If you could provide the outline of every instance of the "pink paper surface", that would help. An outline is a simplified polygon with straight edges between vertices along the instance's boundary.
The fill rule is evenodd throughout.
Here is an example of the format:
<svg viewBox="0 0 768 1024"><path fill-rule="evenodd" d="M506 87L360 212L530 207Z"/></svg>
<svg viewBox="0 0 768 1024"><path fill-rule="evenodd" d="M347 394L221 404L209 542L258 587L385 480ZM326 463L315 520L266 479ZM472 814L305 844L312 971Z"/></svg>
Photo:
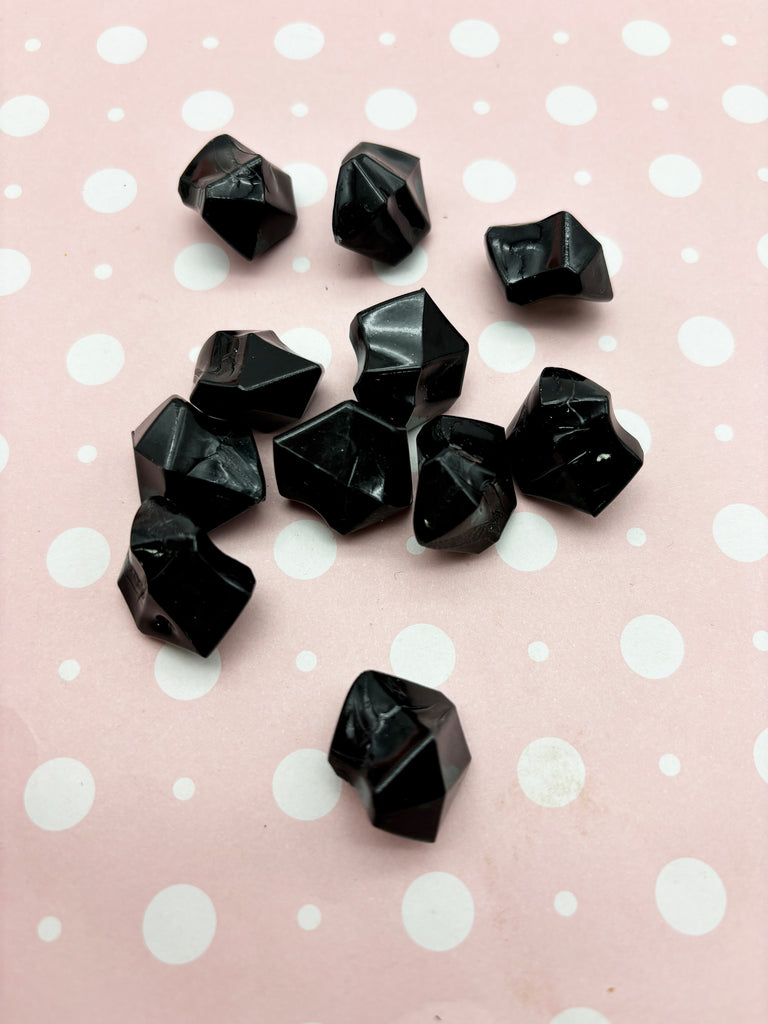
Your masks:
<svg viewBox="0 0 768 1024"><path fill-rule="evenodd" d="M3 29L2 158L3 491L2 1014L8 1024L50 1022L289 1024L757 1024L768 1019L768 756L765 430L768 153L765 4L681 3L380 4L54 3L42 0L10 9ZM357 366L347 327L358 309L423 286L471 345L465 387L452 412L507 424L544 366L565 365L609 387L621 419L647 449L642 472L597 520L523 495L498 547L473 558L418 550L408 514L348 538L335 538L311 510L282 500L275 485L269 436L259 436L268 501L213 535L223 550L253 567L255 595L216 653L203 663L139 634L116 586L138 500L129 432L171 394L189 395L195 351L215 329L273 329L300 352L328 362L310 414L351 396ZM372 829L354 791L339 784L324 759L346 689L368 667L442 687L457 705L474 759L434 845L419 845ZM254 265L241 260L180 202L175 189L184 165L221 130L291 171L301 205L297 231ZM420 155L433 227L416 256L388 276L333 243L329 220L340 158L363 138ZM483 255L486 227L539 219L566 208L604 241L616 297L613 302L510 307Z"/></svg>

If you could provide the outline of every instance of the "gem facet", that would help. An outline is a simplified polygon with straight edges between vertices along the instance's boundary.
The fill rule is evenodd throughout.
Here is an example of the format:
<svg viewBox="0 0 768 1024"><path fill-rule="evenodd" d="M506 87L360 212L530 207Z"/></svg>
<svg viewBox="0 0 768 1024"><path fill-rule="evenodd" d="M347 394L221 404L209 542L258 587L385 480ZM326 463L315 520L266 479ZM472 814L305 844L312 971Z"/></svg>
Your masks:
<svg viewBox="0 0 768 1024"><path fill-rule="evenodd" d="M455 705L442 692L384 673L368 670L357 677L346 697L330 748L329 762L336 774L354 786L363 801L372 824L380 829L413 839L434 843L446 807L471 759Z"/></svg>

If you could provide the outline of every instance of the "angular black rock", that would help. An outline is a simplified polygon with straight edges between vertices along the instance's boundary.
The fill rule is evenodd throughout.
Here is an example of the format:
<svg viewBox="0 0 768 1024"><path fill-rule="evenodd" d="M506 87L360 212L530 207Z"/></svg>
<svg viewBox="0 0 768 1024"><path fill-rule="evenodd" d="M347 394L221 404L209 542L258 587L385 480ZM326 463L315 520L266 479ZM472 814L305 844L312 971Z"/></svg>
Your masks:
<svg viewBox="0 0 768 1024"><path fill-rule="evenodd" d="M389 147L363 142L350 151L343 159L337 180L332 219L333 238L339 245L375 260L394 265L410 254L416 245L431 229L422 179L419 158Z"/></svg>
<svg viewBox="0 0 768 1024"><path fill-rule="evenodd" d="M455 705L441 692L385 673L369 670L358 676L345 699L330 748L329 762L334 772L357 789L373 825L397 835L434 843L442 817L471 758Z"/></svg>
<svg viewBox="0 0 768 1024"><path fill-rule="evenodd" d="M622 491L643 464L643 451L638 441L620 426L613 412L610 393L603 387L575 372L565 369L548 367L542 373L508 428L507 435L512 473L519 488L525 494L547 499L596 516Z"/></svg>
<svg viewBox="0 0 768 1024"><path fill-rule="evenodd" d="M191 403L210 416L245 424L262 431L271 431L282 428L302 417L323 372L323 367L294 353L283 344L273 331L219 331L207 339L200 352L194 374L194 386L190 398Z"/></svg>
<svg viewBox="0 0 768 1024"><path fill-rule="evenodd" d="M414 531L417 542L426 547L468 553L480 553L498 540L516 504L504 429L500 426L477 420L452 416L440 416L421 428L417 436L419 475L414 504Z"/></svg>
<svg viewBox="0 0 768 1024"><path fill-rule="evenodd" d="M357 354L358 372L354 392L361 405L397 426L409 429L420 425L449 409L461 393L469 350L467 342L450 323L425 290L421 289L383 302L359 312L350 324L350 339Z"/></svg>
<svg viewBox="0 0 768 1024"><path fill-rule="evenodd" d="M140 506L132 525L129 550L118 581L118 585L141 632L206 657L215 649L248 602L256 583L249 567L222 553L195 523L164 498L149 498Z"/></svg>
<svg viewBox="0 0 768 1024"><path fill-rule="evenodd" d="M290 234L296 225L297 215L290 176L227 134L222 134L209 141L192 160L180 177L178 190L184 204L196 210L215 232L245 258L251 260Z"/></svg>
<svg viewBox="0 0 768 1024"><path fill-rule="evenodd" d="M233 518L265 498L265 483L257 448L251 432L207 416L178 396L173 396L150 414L132 434L136 468L141 500L157 495L166 497L202 527L209 530Z"/></svg>
<svg viewBox="0 0 768 1024"><path fill-rule="evenodd" d="M541 221L528 224L489 227L485 236L488 258L503 284L508 302L522 305L553 296L568 296L599 301L610 301L613 295L602 246L569 212L561 211Z"/></svg>
<svg viewBox="0 0 768 1024"><path fill-rule="evenodd" d="M412 481L407 435L351 401L345 401L273 439L274 467L278 489L284 497L307 505L319 514L332 529L343 535L382 521L408 508L412 499Z"/></svg>

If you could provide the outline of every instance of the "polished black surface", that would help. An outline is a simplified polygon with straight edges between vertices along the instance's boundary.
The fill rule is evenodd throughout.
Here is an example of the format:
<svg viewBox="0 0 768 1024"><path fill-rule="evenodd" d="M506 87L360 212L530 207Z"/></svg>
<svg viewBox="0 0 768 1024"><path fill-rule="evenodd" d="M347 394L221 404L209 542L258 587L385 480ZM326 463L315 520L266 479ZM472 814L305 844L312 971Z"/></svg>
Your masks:
<svg viewBox="0 0 768 1024"><path fill-rule="evenodd" d="M335 241L340 245L357 253L385 263L394 265L410 254L416 245L431 230L419 159L412 155L390 147L365 142L359 144L343 158L337 180L332 219L332 228Z"/></svg>
<svg viewBox="0 0 768 1024"><path fill-rule="evenodd" d="M421 428L417 436L419 475L414 502L413 524L416 540L425 547L468 553L481 553L498 540L516 504L504 429L500 426L477 420L453 416L440 416Z"/></svg>
<svg viewBox="0 0 768 1024"><path fill-rule="evenodd" d="M643 465L643 451L638 441L620 426L613 412L610 393L598 384L571 370L548 367L542 373L514 418L507 432L510 461L515 481L522 493L547 499L597 516L622 490Z"/></svg>
<svg viewBox="0 0 768 1024"><path fill-rule="evenodd" d="M411 839L434 843L446 807L471 759L455 705L442 692L384 673L368 670L357 677L345 699L331 744L329 762L334 771L357 790L373 825L386 831Z"/></svg>
<svg viewBox="0 0 768 1024"><path fill-rule="evenodd" d="M273 438L275 476L279 491L284 497L307 505L319 514L332 529L343 535L382 521L408 508L412 499L412 479L406 434L351 401L346 401Z"/></svg>
<svg viewBox="0 0 768 1024"><path fill-rule="evenodd" d="M190 402L211 416L248 425L261 431L272 431L286 427L303 416L323 372L322 366L298 355L286 347L273 331L218 331L205 342L198 357L194 374L194 384Z"/></svg>
<svg viewBox="0 0 768 1024"><path fill-rule="evenodd" d="M250 431L207 416L178 396L173 396L151 413L132 434L137 475L141 500L157 495L166 497L205 529L209 530L233 518L265 498L265 482L255 441Z"/></svg>
<svg viewBox="0 0 768 1024"><path fill-rule="evenodd" d="M184 204L197 210L214 231L246 259L251 260L290 234L296 225L297 216L290 176L227 134L216 137L206 144L188 165L180 177L178 190Z"/></svg>
<svg viewBox="0 0 768 1024"><path fill-rule="evenodd" d="M503 285L508 301L522 305L553 296L567 296L598 301L609 301L613 295L602 246L569 212L561 211L541 221L528 224L489 227L485 237L487 254Z"/></svg>
<svg viewBox="0 0 768 1024"><path fill-rule="evenodd" d="M140 631L164 642L207 656L214 650L242 611L253 592L255 580L249 567L222 553L195 523L164 498L149 498L140 506L132 525L129 550L118 580L118 585Z"/></svg>
<svg viewBox="0 0 768 1024"><path fill-rule="evenodd" d="M350 339L357 355L358 371L354 392L361 405L397 426L409 429L420 425L450 408L461 393L469 350L467 342L447 319L423 288L385 301L358 313L350 324Z"/></svg>

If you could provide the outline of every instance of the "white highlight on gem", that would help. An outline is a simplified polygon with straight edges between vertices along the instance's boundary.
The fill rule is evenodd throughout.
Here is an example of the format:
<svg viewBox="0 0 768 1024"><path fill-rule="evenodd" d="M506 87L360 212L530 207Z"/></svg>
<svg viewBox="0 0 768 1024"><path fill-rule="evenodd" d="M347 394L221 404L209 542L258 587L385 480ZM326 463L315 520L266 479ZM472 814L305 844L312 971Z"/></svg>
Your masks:
<svg viewBox="0 0 768 1024"><path fill-rule="evenodd" d="M424 623L418 623L406 627L398 633L391 645L390 652L390 664L395 675L429 687L437 688L443 684L453 671L456 659L455 647L449 636L439 627Z"/></svg>
<svg viewBox="0 0 768 1024"><path fill-rule="evenodd" d="M205 37L202 41L202 46L209 50L215 49L219 46L219 42L218 38L211 36Z"/></svg>
<svg viewBox="0 0 768 1024"><path fill-rule="evenodd" d="M24 804L27 815L36 826L46 831L61 831L69 829L80 823L91 810L95 796L95 782L89 769L80 761L70 757L57 757L44 762L35 769L27 781L24 793Z"/></svg>
<svg viewBox="0 0 768 1024"><path fill-rule="evenodd" d="M326 815L336 806L341 793L342 781L335 773L328 763L326 752L316 749L306 748L294 751L283 758L275 770L272 781L273 796L280 809L291 818L304 821L316 820Z"/></svg>
<svg viewBox="0 0 768 1024"><path fill-rule="evenodd" d="M173 794L179 801L187 801L195 794L196 788L194 781L187 777L181 777L175 781L172 788Z"/></svg>
<svg viewBox="0 0 768 1024"><path fill-rule="evenodd" d="M497 203L507 200L514 192L516 185L516 175L504 162L490 159L480 159L467 166L463 173L462 180L464 188L471 197L479 201L487 203Z"/></svg>
<svg viewBox="0 0 768 1024"><path fill-rule="evenodd" d="M626 536L628 542L635 547L642 547L646 542L647 537L645 531L638 527L632 527L627 531Z"/></svg>
<svg viewBox="0 0 768 1024"><path fill-rule="evenodd" d="M745 124L756 124L768 120L768 95L756 86L742 84L729 87L722 95L722 104L725 111L731 118Z"/></svg>
<svg viewBox="0 0 768 1024"><path fill-rule="evenodd" d="M165 643L157 653L154 664L154 673L157 684L166 695L176 700L185 701L197 699L208 694L218 681L221 670L221 657L216 649L205 659L194 652L188 651Z"/></svg>
<svg viewBox="0 0 768 1024"><path fill-rule="evenodd" d="M485 115L489 113L491 108L489 103L484 100L478 100L473 103L473 109L476 114L481 115Z"/></svg>
<svg viewBox="0 0 768 1024"><path fill-rule="evenodd" d="M699 258L699 252L695 249L691 247L686 247L681 250L681 257L684 262L691 264L698 262Z"/></svg>
<svg viewBox="0 0 768 1024"><path fill-rule="evenodd" d="M528 329L515 321L498 321L487 326L481 333L478 340L478 352L485 365L498 372L509 373L517 372L529 366L535 355L535 339Z"/></svg>
<svg viewBox="0 0 768 1024"><path fill-rule="evenodd" d="M315 669L317 665L317 657L315 653L311 651L305 650L299 653L295 660L296 667L303 672L309 672Z"/></svg>
<svg viewBox="0 0 768 1024"><path fill-rule="evenodd" d="M617 346L617 340L612 336L606 335L600 337L598 340L598 345L602 350L607 352L614 351Z"/></svg>
<svg viewBox="0 0 768 1024"><path fill-rule="evenodd" d="M306 103L298 102L291 105L291 112L293 116L300 118L307 116L309 109Z"/></svg>
<svg viewBox="0 0 768 1024"><path fill-rule="evenodd" d="M120 342L111 335L98 333L81 337L69 348L66 358L66 367L69 374L75 381L88 386L97 386L107 383L116 377L123 367L125 360L124 350Z"/></svg>
<svg viewBox="0 0 768 1024"><path fill-rule="evenodd" d="M534 641L529 644L528 649L528 655L533 661L538 663L546 661L549 657L549 648L543 641Z"/></svg>
<svg viewBox="0 0 768 1024"><path fill-rule="evenodd" d="M651 21L639 20L626 24L622 30L622 39L625 45L633 52L642 56L659 56L669 48L671 41L669 33L662 25Z"/></svg>
<svg viewBox="0 0 768 1024"><path fill-rule="evenodd" d="M560 915L566 917L572 916L576 911L578 907L578 902L576 897L572 892L564 890L559 892L555 895L553 903L555 911Z"/></svg>
<svg viewBox="0 0 768 1024"><path fill-rule="evenodd" d="M31 264L29 260L24 254L17 250L5 248L0 248L0 296L6 296L15 293L25 286L31 275Z"/></svg>
<svg viewBox="0 0 768 1024"><path fill-rule="evenodd" d="M189 884L175 884L163 889L155 895L146 908L143 919L142 929L144 941L151 954L164 964L179 965L189 963L199 958L211 945L216 932L217 918L214 904L208 895L200 888Z"/></svg>
<svg viewBox="0 0 768 1024"><path fill-rule="evenodd" d="M376 260L372 261L373 270L380 279L386 283L398 287L415 283L423 277L428 267L428 256L422 245L417 245L411 254L395 266L390 265Z"/></svg>
<svg viewBox="0 0 768 1024"><path fill-rule="evenodd" d="M676 776L680 773L681 767L679 759L673 754L667 754L661 755L658 765L660 770L665 776L670 777Z"/></svg>
<svg viewBox="0 0 768 1024"><path fill-rule="evenodd" d="M41 47L41 41L35 38L31 38L25 41L24 47L27 52L37 52Z"/></svg>
<svg viewBox="0 0 768 1024"><path fill-rule="evenodd" d="M569 34L564 31L558 31L553 34L553 41L558 45L565 45L569 40Z"/></svg>
<svg viewBox="0 0 768 1024"><path fill-rule="evenodd" d="M768 631L764 630L758 630L753 635L752 640L755 647L761 651L768 651Z"/></svg>
<svg viewBox="0 0 768 1024"><path fill-rule="evenodd" d="M646 454L650 451L652 442L651 432L645 420L636 413L629 410L622 409L618 409L613 411L620 425L634 437L639 442L644 454Z"/></svg>
<svg viewBox="0 0 768 1024"><path fill-rule="evenodd" d="M37 927L37 933L39 938L45 942L52 942L58 939L62 932L62 923L57 917L51 916L46 916L41 919Z"/></svg>
<svg viewBox="0 0 768 1024"><path fill-rule="evenodd" d="M4 188L4 196L9 199L15 199L20 197L22 193L22 189L20 185L16 184L10 184Z"/></svg>
<svg viewBox="0 0 768 1024"><path fill-rule="evenodd" d="M727 556L736 561L749 563L761 560L768 554L768 518L762 511L751 505L736 503L723 508L715 515L713 523L713 536L718 547Z"/></svg>
<svg viewBox="0 0 768 1024"><path fill-rule="evenodd" d="M58 673L61 679L66 682L71 682L79 675L81 668L78 662L73 659L65 659L59 666Z"/></svg>
<svg viewBox="0 0 768 1024"><path fill-rule="evenodd" d="M571 85L565 85L552 90L548 95L545 103L546 111L552 119L561 124L569 126L580 126L587 123L593 119L597 112L597 103L593 95L582 87Z"/></svg>
<svg viewBox="0 0 768 1024"><path fill-rule="evenodd" d="M328 182L325 173L317 166L309 163L297 162L284 165L283 170L291 176L296 207L305 207L313 205L321 200L327 192Z"/></svg>
<svg viewBox="0 0 768 1024"><path fill-rule="evenodd" d="M129 26L115 26L104 31L97 39L96 46L99 56L108 63L120 65L135 62L146 52L147 39L144 33L137 28Z"/></svg>
<svg viewBox="0 0 768 1024"><path fill-rule="evenodd" d="M54 581L60 585L70 589L79 589L93 584L103 576L109 566L110 552L108 543L104 536L96 530L85 527L76 527L67 530L57 536L49 546L46 557L47 570Z"/></svg>
<svg viewBox="0 0 768 1024"><path fill-rule="evenodd" d="M36 96L25 94L10 98L0 108L0 130L6 134L15 137L25 137L35 134L44 128L50 117L49 107L44 100Z"/></svg>
<svg viewBox="0 0 768 1024"><path fill-rule="evenodd" d="M88 464L94 461L97 456L97 449L92 445L82 445L77 452L77 458L81 463Z"/></svg>
<svg viewBox="0 0 768 1024"><path fill-rule="evenodd" d="M658 910L665 921L675 930L689 936L699 936L711 932L722 920L726 912L727 898L725 886L716 871L708 864L696 858L684 857L669 862L658 875L655 888L655 898Z"/></svg>
<svg viewBox="0 0 768 1024"><path fill-rule="evenodd" d="M678 342L683 355L692 362L700 366L709 367L719 366L728 360L734 352L735 344L731 330L723 323L714 317L699 315L690 318L681 325L678 332Z"/></svg>
<svg viewBox="0 0 768 1024"><path fill-rule="evenodd" d="M611 1024L611 1022L599 1012L589 1007L571 1007L557 1014L548 1024Z"/></svg>
<svg viewBox="0 0 768 1024"><path fill-rule="evenodd" d="M332 567L336 559L337 545L334 534L326 525L315 520L304 519L295 521L282 529L275 540L273 551L275 562L284 574L295 580L312 580L322 575Z"/></svg>
<svg viewBox="0 0 768 1024"><path fill-rule="evenodd" d="M482 58L488 56L496 50L500 40L498 30L491 24L482 20L470 19L458 23L452 27L449 36L450 44L459 54L472 58Z"/></svg>
<svg viewBox="0 0 768 1024"><path fill-rule="evenodd" d="M209 290L218 286L226 279L230 269L229 255L219 246L212 243L203 242L191 244L180 251L174 261L174 275L179 284L190 290L197 291Z"/></svg>
<svg viewBox="0 0 768 1024"><path fill-rule="evenodd" d="M396 88L386 88L369 95L365 105L365 113L368 120L376 127L388 130L397 130L405 128L415 120L418 110L417 104L414 98L404 90Z"/></svg>
<svg viewBox="0 0 768 1024"><path fill-rule="evenodd" d="M652 185L663 195L675 198L682 198L691 196L700 188L702 181L702 174L697 164L691 158L678 154L664 154L654 159L649 168L649 177Z"/></svg>
<svg viewBox="0 0 768 1024"><path fill-rule="evenodd" d="M379 41L382 45L387 46L391 46L396 42L396 37L394 33L388 32L384 32L379 35Z"/></svg>
<svg viewBox="0 0 768 1024"><path fill-rule="evenodd" d="M125 114L123 109L115 107L116 108L110 108L107 113L107 116L110 121L115 123L120 121L124 118Z"/></svg>
<svg viewBox="0 0 768 1024"><path fill-rule="evenodd" d="M768 728L766 728L756 738L753 748L753 757L756 769L759 775L764 782L768 783ZM762 649L768 649L767 647Z"/></svg>
<svg viewBox="0 0 768 1024"><path fill-rule="evenodd" d="M655 97L651 102L652 107L654 110L662 112L667 110L669 107L669 103L667 99L663 97Z"/></svg>
<svg viewBox="0 0 768 1024"><path fill-rule="evenodd" d="M112 276L113 270L112 266L108 264L99 264L94 269L94 276L100 280L105 280Z"/></svg>
<svg viewBox="0 0 768 1024"><path fill-rule="evenodd" d="M88 177L82 188L82 197L87 206L96 212L103 213L115 213L124 210L135 200L137 193L137 183L134 177L127 171L117 168L107 168L98 171Z"/></svg>
<svg viewBox="0 0 768 1024"><path fill-rule="evenodd" d="M204 90L193 94L186 99L181 110L182 119L189 127L199 131L214 131L227 125L234 115L234 104L228 95L216 90Z"/></svg>
<svg viewBox="0 0 768 1024"><path fill-rule="evenodd" d="M410 536L406 542L406 548L409 553L413 555L422 555L426 549L416 540L415 536Z"/></svg>
<svg viewBox="0 0 768 1024"><path fill-rule="evenodd" d="M579 185L585 186L591 183L592 179L590 172L583 170L579 170L574 173L574 182Z"/></svg>
<svg viewBox="0 0 768 1024"><path fill-rule="evenodd" d="M292 267L295 272L300 273L305 273L310 269L311 263L307 257L297 257L292 262Z"/></svg>
<svg viewBox="0 0 768 1024"><path fill-rule="evenodd" d="M274 38L274 47L280 55L292 60L305 60L316 56L322 49L324 45L324 36L321 30L313 24L300 22L288 24L279 29Z"/></svg>
<svg viewBox="0 0 768 1024"><path fill-rule="evenodd" d="M683 660L685 649L683 638L674 624L664 617L654 614L643 614L632 619L623 629L620 640L620 648L623 659L629 668L644 679L655 680L669 677L679 668Z"/></svg>
<svg viewBox="0 0 768 1024"><path fill-rule="evenodd" d="M297 914L297 921L300 928L306 931L311 931L318 928L322 919L322 914L318 907L312 904L306 904L300 908Z"/></svg>
<svg viewBox="0 0 768 1024"><path fill-rule="evenodd" d="M714 429L714 434L717 440L723 442L727 442L733 440L734 432L732 427L726 424L718 424Z"/></svg>
<svg viewBox="0 0 768 1024"><path fill-rule="evenodd" d="M559 808L573 802L580 794L585 782L586 774L584 763L577 750L567 741L554 737L543 737L528 744L520 756L517 767L518 781L526 797L539 806L549 808Z"/></svg>
<svg viewBox="0 0 768 1024"><path fill-rule="evenodd" d="M319 363L327 368L331 360L332 352L331 344L326 336L320 331L310 327L296 327L280 333L280 340L292 351L306 358Z"/></svg>
<svg viewBox="0 0 768 1024"><path fill-rule="evenodd" d="M430 951L443 952L454 948L462 943L470 933L474 920L474 902L470 891L458 877L446 872L435 871L422 874L411 883L405 893L401 907L403 925L410 938L418 945Z"/></svg>
<svg viewBox="0 0 768 1024"><path fill-rule="evenodd" d="M550 523L542 516L536 513L515 510L495 546L497 552L504 562L512 568L526 572L541 570L551 563L557 551L557 535Z"/></svg>

